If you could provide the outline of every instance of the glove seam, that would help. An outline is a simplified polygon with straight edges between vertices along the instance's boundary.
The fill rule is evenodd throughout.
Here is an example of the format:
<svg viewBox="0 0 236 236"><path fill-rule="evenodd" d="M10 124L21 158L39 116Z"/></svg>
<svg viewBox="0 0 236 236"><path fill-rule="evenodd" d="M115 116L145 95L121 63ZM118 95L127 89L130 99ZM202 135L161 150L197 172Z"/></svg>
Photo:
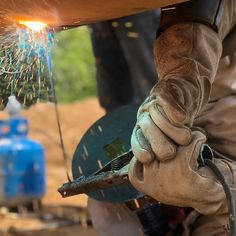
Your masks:
<svg viewBox="0 0 236 236"><path fill-rule="evenodd" d="M198 97L201 98L197 100L198 102L197 107L195 111L195 114L193 114L193 120L194 120L196 116L200 113L201 107L201 103L203 96L203 92L201 87L200 80L202 78L200 74L199 67L199 66L195 59L196 57L195 53L194 52L194 48L195 44L194 40L196 33L197 29L196 28L198 27L194 27L194 24L192 24L192 31L193 29L192 36L192 49L191 53L192 57L191 59L194 64L195 64L197 75L198 78L196 78L197 82L198 90L199 92Z"/></svg>

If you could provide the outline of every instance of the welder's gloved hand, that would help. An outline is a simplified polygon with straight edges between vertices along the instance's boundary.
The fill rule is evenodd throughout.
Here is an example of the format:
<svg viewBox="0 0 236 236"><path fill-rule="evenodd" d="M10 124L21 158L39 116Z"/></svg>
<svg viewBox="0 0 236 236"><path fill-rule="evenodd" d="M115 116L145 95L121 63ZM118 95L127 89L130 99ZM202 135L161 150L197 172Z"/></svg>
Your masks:
<svg viewBox="0 0 236 236"><path fill-rule="evenodd" d="M189 127L191 124L195 113L189 109L195 105L192 104L191 89L188 88L188 84L181 83L181 79L171 79L166 81L160 81L151 91L150 95L140 107L137 116L137 122L132 135L131 141L132 149L136 158L143 163L146 163L150 161L155 157L160 161L164 161L175 157L176 151L178 145L184 146L189 144L191 140L191 131Z"/></svg>
<svg viewBox="0 0 236 236"><path fill-rule="evenodd" d="M196 116L200 114L202 110L208 101L211 89L211 84L216 73L222 50L222 42L216 32L204 25L196 23L183 23L171 26L158 37L154 48L155 62L159 77L159 82L155 85L146 101L141 106L138 112L137 119L137 123L132 135L131 144L135 156L141 163L147 163L155 158L160 161L164 161L174 158L178 147L188 145L191 139L191 127Z"/></svg>
<svg viewBox="0 0 236 236"><path fill-rule="evenodd" d="M175 159L161 162L156 159L147 164L143 164L134 157L130 163L129 178L133 186L139 191L144 193L158 201L165 204L183 207L192 207L202 214L207 215L214 215L219 218L222 224L227 224L228 222L226 198L222 186L216 179L212 171L207 167L200 167L197 160L198 158L201 146L206 142L206 137L200 131L193 131L191 143L186 146L180 146L177 150ZM232 164L225 160L215 159L215 163L224 175L228 184L231 186L235 183L235 172Z"/></svg>

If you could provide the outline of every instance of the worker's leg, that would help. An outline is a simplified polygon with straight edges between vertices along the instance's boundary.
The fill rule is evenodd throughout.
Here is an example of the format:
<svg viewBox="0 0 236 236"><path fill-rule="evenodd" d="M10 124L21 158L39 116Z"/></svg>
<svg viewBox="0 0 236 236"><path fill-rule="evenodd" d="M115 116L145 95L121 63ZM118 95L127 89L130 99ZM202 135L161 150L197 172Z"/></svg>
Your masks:
<svg viewBox="0 0 236 236"><path fill-rule="evenodd" d="M115 20L98 23L92 26L92 44L96 58L97 74L97 80L98 92L101 105L107 110L110 110L129 103L141 103L148 94L150 90L157 81L157 76L153 58L153 47L159 22L160 11L158 10L121 18Z"/></svg>
<svg viewBox="0 0 236 236"><path fill-rule="evenodd" d="M101 22L95 24L91 26L92 31L91 35L93 48L96 59L96 74L98 93L99 100L102 107L108 112L116 108L127 104L132 102L133 94L132 84L131 83L129 69L125 58L119 42L114 35L112 25L108 22Z"/></svg>
<svg viewBox="0 0 236 236"><path fill-rule="evenodd" d="M148 95L151 89L157 81L157 76L156 69L154 64L153 55L153 47L157 32L159 23L160 14L160 10L155 10L131 16L125 17L113 22L113 25L119 25L116 27L114 27L114 33L116 36L124 53L124 56L128 65L132 82L132 85L134 89L134 101L137 103L141 103Z"/></svg>
<svg viewBox="0 0 236 236"><path fill-rule="evenodd" d="M135 213L130 211L125 204L111 203L99 201L90 198L88 202L88 209L91 215L92 220L94 227L98 232L102 236L142 236L143 232L142 227Z"/></svg>

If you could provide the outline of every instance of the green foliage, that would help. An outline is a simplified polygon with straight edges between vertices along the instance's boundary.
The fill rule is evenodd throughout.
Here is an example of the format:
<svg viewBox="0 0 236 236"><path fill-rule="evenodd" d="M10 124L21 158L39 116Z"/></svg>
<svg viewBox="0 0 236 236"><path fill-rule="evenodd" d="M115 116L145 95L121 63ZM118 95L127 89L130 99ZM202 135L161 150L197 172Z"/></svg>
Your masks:
<svg viewBox="0 0 236 236"><path fill-rule="evenodd" d="M54 46L52 58L53 60L53 70L56 87L57 96L59 102L71 102L77 100L82 99L88 96L92 96L96 95L95 68L94 56L93 55L88 27L83 26L75 29L72 29L60 32L56 34L56 45Z"/></svg>

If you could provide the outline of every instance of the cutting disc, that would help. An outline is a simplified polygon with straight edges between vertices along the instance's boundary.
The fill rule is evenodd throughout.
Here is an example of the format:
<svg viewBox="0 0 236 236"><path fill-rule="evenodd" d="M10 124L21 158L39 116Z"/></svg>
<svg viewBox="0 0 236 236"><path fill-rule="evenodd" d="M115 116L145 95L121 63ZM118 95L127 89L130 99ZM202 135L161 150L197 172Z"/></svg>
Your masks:
<svg viewBox="0 0 236 236"><path fill-rule="evenodd" d="M75 179L81 176L90 176L109 162L109 161L127 151L131 148L130 141L131 134L136 121L137 106L129 105L118 109L106 115L93 124L86 132L78 145L73 157L72 166L72 170L73 178ZM89 196L98 200L114 202L122 202L132 200L143 196L143 194L136 191L130 183L120 185L95 192L89 193Z"/></svg>

